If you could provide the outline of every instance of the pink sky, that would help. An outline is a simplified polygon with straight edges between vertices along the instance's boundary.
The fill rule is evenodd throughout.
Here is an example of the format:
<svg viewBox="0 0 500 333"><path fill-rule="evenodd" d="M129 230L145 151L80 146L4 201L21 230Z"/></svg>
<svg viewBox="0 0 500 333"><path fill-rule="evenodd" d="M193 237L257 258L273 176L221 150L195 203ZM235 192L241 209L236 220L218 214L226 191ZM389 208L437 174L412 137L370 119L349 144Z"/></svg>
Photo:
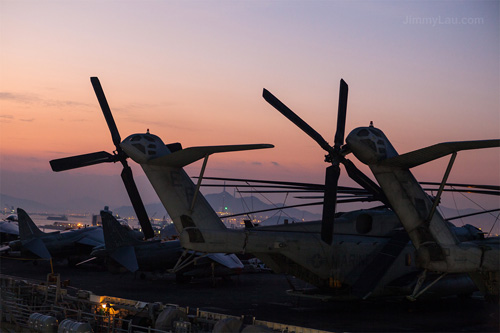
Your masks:
<svg viewBox="0 0 500 333"><path fill-rule="evenodd" d="M113 149L109 133L89 81L89 76L99 76L122 137L149 129L167 143L179 141L185 146L249 143L272 143L277 147L271 150L220 155L211 158L207 175L314 182L324 182L323 150L263 100L261 88L267 88L332 143L335 130L339 80L343 77L350 87L346 131L373 121L388 137L400 153L445 141L491 139L500 137L499 76L499 1L408 2L280 1L43 1L5 1L0 2L0 136L0 193L37 200L42 196L53 203L83 196L94 196L115 204L127 203L116 165L102 165L56 174L50 171L48 160L83 153ZM500 149L459 153L449 181L500 185ZM419 180L440 181L448 158L415 168L415 174ZM146 202L157 201L140 169L134 168ZM498 198L474 198L491 208L499 206ZM193 176L200 169L197 163L187 169ZM340 184L351 184L344 171ZM94 188L113 178L104 188Z"/></svg>

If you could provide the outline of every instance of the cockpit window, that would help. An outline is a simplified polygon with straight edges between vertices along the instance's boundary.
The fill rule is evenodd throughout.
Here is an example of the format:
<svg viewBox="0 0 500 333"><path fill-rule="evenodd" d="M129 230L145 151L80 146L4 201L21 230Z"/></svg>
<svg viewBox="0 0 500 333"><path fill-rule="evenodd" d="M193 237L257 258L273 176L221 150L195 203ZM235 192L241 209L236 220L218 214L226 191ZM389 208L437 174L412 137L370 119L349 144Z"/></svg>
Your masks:
<svg viewBox="0 0 500 333"><path fill-rule="evenodd" d="M144 135L144 137L147 141L151 142L155 142L154 138L148 135Z"/></svg>
<svg viewBox="0 0 500 333"><path fill-rule="evenodd" d="M364 139L360 141L362 142L368 146L369 148L376 152L377 150L375 143L371 140L367 139Z"/></svg>
<svg viewBox="0 0 500 333"><path fill-rule="evenodd" d="M380 132L379 131L372 128L370 128L370 132L377 136L377 137L382 138L382 136Z"/></svg>
<svg viewBox="0 0 500 333"><path fill-rule="evenodd" d="M143 153L147 152L145 151L145 147L141 144L134 144L132 145Z"/></svg>
<svg viewBox="0 0 500 333"><path fill-rule="evenodd" d="M140 141L141 139L142 138L138 135L136 135L132 137L131 140L132 141Z"/></svg>
<svg viewBox="0 0 500 333"><path fill-rule="evenodd" d="M365 137L369 135L369 133L366 129L362 129L356 134L361 137Z"/></svg>

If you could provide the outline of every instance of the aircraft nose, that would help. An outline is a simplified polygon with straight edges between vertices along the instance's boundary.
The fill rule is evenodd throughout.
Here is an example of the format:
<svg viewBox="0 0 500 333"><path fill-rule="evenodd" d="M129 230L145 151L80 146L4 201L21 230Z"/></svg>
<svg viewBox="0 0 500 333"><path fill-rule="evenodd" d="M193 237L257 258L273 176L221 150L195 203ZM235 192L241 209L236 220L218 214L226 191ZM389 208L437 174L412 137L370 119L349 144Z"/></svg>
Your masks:
<svg viewBox="0 0 500 333"><path fill-rule="evenodd" d="M21 249L21 241L19 240L15 240L8 243L8 244L11 249L11 250L16 251L20 251Z"/></svg>

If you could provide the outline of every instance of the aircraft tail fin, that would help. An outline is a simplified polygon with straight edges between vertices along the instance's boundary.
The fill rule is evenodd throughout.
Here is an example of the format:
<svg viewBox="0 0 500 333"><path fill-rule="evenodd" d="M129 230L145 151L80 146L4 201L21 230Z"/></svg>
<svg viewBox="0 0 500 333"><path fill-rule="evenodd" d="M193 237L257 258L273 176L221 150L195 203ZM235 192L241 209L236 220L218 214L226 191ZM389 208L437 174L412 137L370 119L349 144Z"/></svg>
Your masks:
<svg viewBox="0 0 500 333"><path fill-rule="evenodd" d="M120 225L116 218L109 212L104 210L100 212L102 220L104 238L106 250L108 251L110 257L130 271L135 272L139 268L134 248L134 245L140 244L141 242L133 236L133 235Z"/></svg>
<svg viewBox="0 0 500 333"><path fill-rule="evenodd" d="M120 224L112 214L106 211L101 211L101 216L102 220L103 230L105 245L107 250L113 250L121 247L135 245L141 242L133 236L133 235L120 225Z"/></svg>
<svg viewBox="0 0 500 333"><path fill-rule="evenodd" d="M201 179L206 166L208 156L215 153L241 151L257 149L272 148L271 144L246 144L242 145L209 146L195 147L172 151L166 151L161 154L157 154L150 158L138 153L130 147L130 155L137 154L135 160L140 163L162 203L171 217L180 236L181 244L185 247L193 250L207 252L218 252L222 245L227 245L227 235L232 232L226 227L217 214L199 190L200 182L196 186L183 169L183 167L200 159L205 159L200 175Z"/></svg>
<svg viewBox="0 0 500 333"><path fill-rule="evenodd" d="M110 256L117 262L131 272L136 272L139 268L136 254L133 246L127 246L118 248L110 252Z"/></svg>
<svg viewBox="0 0 500 333"><path fill-rule="evenodd" d="M346 140L356 157L362 162L369 166L378 182L417 250L417 260L419 265L432 271L447 272L469 272L486 267L487 261L482 249L476 244L469 242L460 242L445 220L436 209L439 198L430 198L409 170L413 167L459 151L477 149L500 147L500 140L488 140L449 142L434 145L401 155L397 153L383 132L372 127L363 127L352 131ZM449 175L455 156L451 157L443 178L443 184ZM367 137L370 132L374 137Z"/></svg>
<svg viewBox="0 0 500 333"><path fill-rule="evenodd" d="M19 230L20 239L23 240L39 237L46 234L40 230L32 220L28 214L22 209L18 208L17 210Z"/></svg>
<svg viewBox="0 0 500 333"><path fill-rule="evenodd" d="M226 233L227 229L217 214L202 194L197 191L196 186L182 168L166 165L152 165L148 163L142 165L145 172L172 220L180 236L181 242L184 247L194 250L206 252L213 252L207 247L210 242L211 235L215 232Z"/></svg>

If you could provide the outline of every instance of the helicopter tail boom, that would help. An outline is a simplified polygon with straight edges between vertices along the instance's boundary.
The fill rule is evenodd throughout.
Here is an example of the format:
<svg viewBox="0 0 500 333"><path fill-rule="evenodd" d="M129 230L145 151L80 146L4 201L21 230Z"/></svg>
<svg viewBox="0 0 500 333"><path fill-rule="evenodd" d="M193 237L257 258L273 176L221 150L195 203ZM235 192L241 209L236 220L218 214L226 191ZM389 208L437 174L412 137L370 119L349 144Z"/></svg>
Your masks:
<svg viewBox="0 0 500 333"><path fill-rule="evenodd" d="M362 127L354 130L350 133L346 140L351 150L358 159L369 166L383 191L407 232L417 250L419 265L424 268L434 271L453 273L495 269L493 261L488 259L490 255L483 248L472 242L460 242L450 229L449 225L435 209L435 203L425 192L409 170L409 168L460 150L494 147L499 146L500 140L469 141L465 142L443 143L402 155L398 154L382 131L373 127Z"/></svg>

